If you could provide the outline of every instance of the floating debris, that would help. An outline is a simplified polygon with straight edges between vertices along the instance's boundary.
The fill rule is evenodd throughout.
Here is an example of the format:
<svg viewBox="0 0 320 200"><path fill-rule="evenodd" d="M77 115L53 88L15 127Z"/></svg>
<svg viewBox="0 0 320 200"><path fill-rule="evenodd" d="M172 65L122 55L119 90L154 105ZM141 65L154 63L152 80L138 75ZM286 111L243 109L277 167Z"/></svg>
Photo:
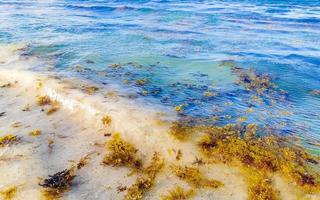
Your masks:
<svg viewBox="0 0 320 200"><path fill-rule="evenodd" d="M103 125L108 126L111 124L112 120L112 118L110 116L106 115L102 117L101 121Z"/></svg>
<svg viewBox="0 0 320 200"><path fill-rule="evenodd" d="M140 200L142 199L144 194L151 189L154 184L157 174L161 171L164 166L164 161L160 157L159 153L154 153L151 162L147 167L142 170L142 175L139 176L134 184L129 188L127 193L124 199L127 200Z"/></svg>
<svg viewBox="0 0 320 200"><path fill-rule="evenodd" d="M16 194L18 189L17 190L17 186L10 186L8 187L7 187L4 189L0 191L1 200L14 200L14 198Z"/></svg>
<svg viewBox="0 0 320 200"><path fill-rule="evenodd" d="M212 97L216 96L216 93L210 92L205 92L204 91L203 96L208 97Z"/></svg>
<svg viewBox="0 0 320 200"><path fill-rule="evenodd" d="M224 184L221 182L217 180L212 180L205 178L203 174L200 171L198 167L192 167L184 166L186 167L172 165L171 168L174 174L181 179L185 181L195 188L218 188L223 186Z"/></svg>
<svg viewBox="0 0 320 200"><path fill-rule="evenodd" d="M8 134L10 135L1 136L0 139L0 147L3 147L9 145L15 144L20 140L16 135Z"/></svg>
<svg viewBox="0 0 320 200"><path fill-rule="evenodd" d="M117 63L119 64L116 63L114 64L107 65L112 68L120 68L121 66L121 64Z"/></svg>
<svg viewBox="0 0 320 200"><path fill-rule="evenodd" d="M46 96L41 96L37 97L37 105L40 106L50 105L52 102L51 98L49 96L45 95Z"/></svg>
<svg viewBox="0 0 320 200"><path fill-rule="evenodd" d="M182 112L184 109L185 105L183 104L181 105L179 105L174 108L176 112Z"/></svg>
<svg viewBox="0 0 320 200"><path fill-rule="evenodd" d="M122 139L119 133L117 133L112 136L111 140L106 143L106 149L111 152L104 157L103 162L104 164L114 166L125 166L137 169L141 168L142 162L140 159L138 159L136 154L138 150L130 143Z"/></svg>
<svg viewBox="0 0 320 200"><path fill-rule="evenodd" d="M148 79L140 79L136 80L136 85L137 85L141 86L146 84L148 81Z"/></svg>
<svg viewBox="0 0 320 200"><path fill-rule="evenodd" d="M195 195L195 191L191 189L187 190L185 190L181 187L180 186L176 186L176 187L170 190L167 195L163 195L161 196L161 200L186 200L190 199Z"/></svg>
<svg viewBox="0 0 320 200"><path fill-rule="evenodd" d="M0 115L0 117L2 117L7 113L5 112L1 112Z"/></svg>
<svg viewBox="0 0 320 200"><path fill-rule="evenodd" d="M30 132L29 133L30 136L40 136L42 134L41 130L37 129L35 130L34 130Z"/></svg>

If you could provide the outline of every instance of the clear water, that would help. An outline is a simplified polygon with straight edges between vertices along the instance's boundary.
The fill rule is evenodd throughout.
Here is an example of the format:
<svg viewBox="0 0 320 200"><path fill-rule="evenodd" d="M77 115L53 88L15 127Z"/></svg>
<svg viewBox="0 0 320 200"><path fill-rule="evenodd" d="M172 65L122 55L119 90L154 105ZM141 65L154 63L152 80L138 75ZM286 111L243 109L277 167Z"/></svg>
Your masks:
<svg viewBox="0 0 320 200"><path fill-rule="evenodd" d="M218 115L220 124L235 122L240 116L246 116L249 122L259 123L267 128L271 127L281 134L293 134L301 137L306 141L305 145L316 151L320 147L307 145L309 140L316 144L320 137L320 96L309 95L311 90L320 89L320 0L283 0L177 1L152 1L52 0L48 1L22 0L14 1L0 0L0 42L6 43L17 42L28 42L31 47L30 54L54 61L54 67L57 72L92 80L100 84L116 83L135 93L144 100L173 107L185 103L184 112L185 116L208 118ZM260 73L267 73L279 87L289 93L285 95L275 95L263 99L263 104L248 103L252 95L234 83L237 77L232 74L230 68L220 64L226 60L233 60L239 67L256 69ZM84 72L78 73L71 67L79 64L88 68ZM138 79L145 79L149 82L141 87L134 82ZM202 94L207 91L217 93L217 97L207 97ZM115 69L107 66L114 63L120 63L124 66ZM254 112L246 114L247 108L254 108ZM36 70L47 70L41 66L37 66ZM283 115L284 111L290 111L291 115ZM276 100L276 104L271 106L271 99ZM122 84L127 80L129 84Z"/></svg>

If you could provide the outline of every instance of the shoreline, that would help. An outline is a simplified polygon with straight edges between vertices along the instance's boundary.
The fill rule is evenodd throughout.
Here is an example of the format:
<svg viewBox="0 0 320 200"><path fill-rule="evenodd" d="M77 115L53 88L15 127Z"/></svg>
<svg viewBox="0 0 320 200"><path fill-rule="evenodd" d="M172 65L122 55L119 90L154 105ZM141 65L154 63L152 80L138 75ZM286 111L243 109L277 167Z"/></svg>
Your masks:
<svg viewBox="0 0 320 200"><path fill-rule="evenodd" d="M6 112L1 118L1 136L8 134L16 135L19 139L18 143L6 145L0 149L0 191L11 186L17 186L17 191L14 199L43 199L39 183L48 176L69 168L88 154L90 158L83 168L79 170L69 190L62 194L61 199L77 199L81 198L98 199L123 199L130 187L135 184L135 179L144 175L144 168L140 169L129 176L133 171L124 162L122 166L108 166L102 164L102 159L111 151L104 145L111 140L116 133L120 133L122 139L133 145L138 150L134 154L142 160L143 166L147 166L154 153L158 152L164 160L165 168L156 177L152 187L143 193L144 199L156 199L168 193L168 190L178 186L185 188L193 188L196 192L194 199L214 198L219 199L248 199L248 181L245 176L249 174L243 171L243 165L236 162L225 163L216 161L210 161L194 165L204 174L205 178L221 181L225 186L216 189L198 188L174 175L171 171L170 165L191 166L197 158L205 158L196 143L201 136L205 135L208 127L197 127L186 141L181 141L172 134L172 122L179 121L175 113L162 112L160 108L153 109L124 98L107 89L96 89L95 85L78 80L62 79L29 71L20 65L20 69L0 69L1 90L1 111ZM320 192L311 192L311 195L296 186L294 182L282 177L282 173L277 172L270 175L274 189L278 191L282 199L305 198L318 199ZM0 62L9 63L10 67L24 64L19 62L15 64L1 57ZM18 54L10 53L5 56L17 59ZM39 135L29 134L36 130L41 130ZM36 59L30 58L27 65L34 63ZM119 192L119 186L126 186L125 190ZM49 101L43 101L42 97L48 97ZM110 120L101 120L106 116L110 117ZM178 131L186 127L177 127ZM57 110L49 112L53 107ZM39 106L39 97L42 102ZM15 53L15 48L11 51ZM314 166L319 168L319 164Z"/></svg>

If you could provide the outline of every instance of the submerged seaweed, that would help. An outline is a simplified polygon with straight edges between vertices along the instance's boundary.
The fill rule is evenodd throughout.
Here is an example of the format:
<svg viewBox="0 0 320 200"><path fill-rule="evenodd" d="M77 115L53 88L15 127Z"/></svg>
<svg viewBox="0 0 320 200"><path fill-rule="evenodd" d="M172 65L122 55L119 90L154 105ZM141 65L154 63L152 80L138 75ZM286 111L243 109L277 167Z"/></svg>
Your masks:
<svg viewBox="0 0 320 200"><path fill-rule="evenodd" d="M227 125L223 127L211 127L199 140L198 145L205 156L209 159L226 163L232 163L235 161L239 161L243 166L262 171L266 174L273 172L279 172L286 177L293 180L307 192L312 192L320 189L319 180L315 179L319 176L318 172L313 171L309 164L318 163L310 154L301 149L290 144L289 141L282 137L273 135L259 136L256 134L257 128L255 125L249 125L245 127L241 127L236 125Z"/></svg>
<svg viewBox="0 0 320 200"><path fill-rule="evenodd" d="M17 186L9 186L11 187L7 187L0 191L1 200L13 200L17 192Z"/></svg>
<svg viewBox="0 0 320 200"><path fill-rule="evenodd" d="M142 161L137 157L136 152L137 154L137 149L130 143L122 139L119 133L117 133L112 136L111 140L106 143L106 149L111 152L109 152L105 157L104 156L103 163L107 165L118 166L125 166L133 168L140 168L142 164Z"/></svg>
<svg viewBox="0 0 320 200"><path fill-rule="evenodd" d="M176 187L170 190L167 195L162 195L161 198L163 200L186 200L191 198L195 195L195 191L191 189L189 190L185 190L181 187L180 186L176 186Z"/></svg>
<svg viewBox="0 0 320 200"><path fill-rule="evenodd" d="M19 139L16 135L8 134L10 135L1 136L0 139L0 147L3 147L8 145L15 144L19 141Z"/></svg>
<svg viewBox="0 0 320 200"><path fill-rule="evenodd" d="M79 162L74 165L68 169L61 171L49 176L48 178L39 183L39 185L43 187L42 193L46 200L52 200L59 199L66 192L70 190L72 186L72 182L76 176L77 171L81 169L83 167L88 163L89 155L91 154L88 154L80 159Z"/></svg>
<svg viewBox="0 0 320 200"><path fill-rule="evenodd" d="M217 180L209 179L205 178L205 177L200 171L198 167L191 167L187 166L181 167L183 166L178 166L172 165L171 168L174 174L181 179L185 181L195 188L218 188L224 185L223 183Z"/></svg>
<svg viewBox="0 0 320 200"><path fill-rule="evenodd" d="M128 188L128 191L124 199L127 200L141 200L143 197L144 193L145 193L151 189L154 184L157 174L161 171L164 166L164 160L160 157L159 153L154 153L153 158L152 156L151 162L147 167L141 170L141 175L140 175L132 186Z"/></svg>
<svg viewBox="0 0 320 200"><path fill-rule="evenodd" d="M103 125L107 126L111 124L112 120L112 118L110 116L106 115L102 117L101 121Z"/></svg>
<svg viewBox="0 0 320 200"><path fill-rule="evenodd" d="M38 96L37 99L37 105L39 106L50 105L52 102L51 98L49 96L45 95L46 96Z"/></svg>

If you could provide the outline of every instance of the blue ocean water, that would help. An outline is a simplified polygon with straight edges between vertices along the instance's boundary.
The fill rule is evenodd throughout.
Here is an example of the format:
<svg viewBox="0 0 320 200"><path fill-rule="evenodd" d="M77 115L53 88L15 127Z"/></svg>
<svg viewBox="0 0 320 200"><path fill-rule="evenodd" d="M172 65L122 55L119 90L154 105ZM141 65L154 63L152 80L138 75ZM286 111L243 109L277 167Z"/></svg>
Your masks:
<svg viewBox="0 0 320 200"><path fill-rule="evenodd" d="M164 0L150 1L56 0L45 1L37 0L0 0L0 43L27 42L31 47L29 54L56 61L54 70L60 73L64 73L94 81L101 84L115 83L135 91L138 97L154 103L173 107L183 105L183 117L194 117L208 120L219 115L218 123L222 124L235 122L240 117L246 116L248 122L260 123L264 128L284 134L293 134L306 140L304 145L320 142L320 96L309 94L313 90L320 89L320 0L260 0L192 1ZM259 73L267 74L278 87L276 93L262 98L262 103L251 102L253 94L236 84L237 76L233 74L230 65L248 69L254 69ZM74 70L75 65L83 66L87 69L79 73ZM119 63L122 67L108 67L115 63ZM136 80L144 80L147 84L138 84ZM41 65L34 70L46 70ZM320 147L310 145L310 148L315 150ZM217 94L212 96L203 94Z"/></svg>

